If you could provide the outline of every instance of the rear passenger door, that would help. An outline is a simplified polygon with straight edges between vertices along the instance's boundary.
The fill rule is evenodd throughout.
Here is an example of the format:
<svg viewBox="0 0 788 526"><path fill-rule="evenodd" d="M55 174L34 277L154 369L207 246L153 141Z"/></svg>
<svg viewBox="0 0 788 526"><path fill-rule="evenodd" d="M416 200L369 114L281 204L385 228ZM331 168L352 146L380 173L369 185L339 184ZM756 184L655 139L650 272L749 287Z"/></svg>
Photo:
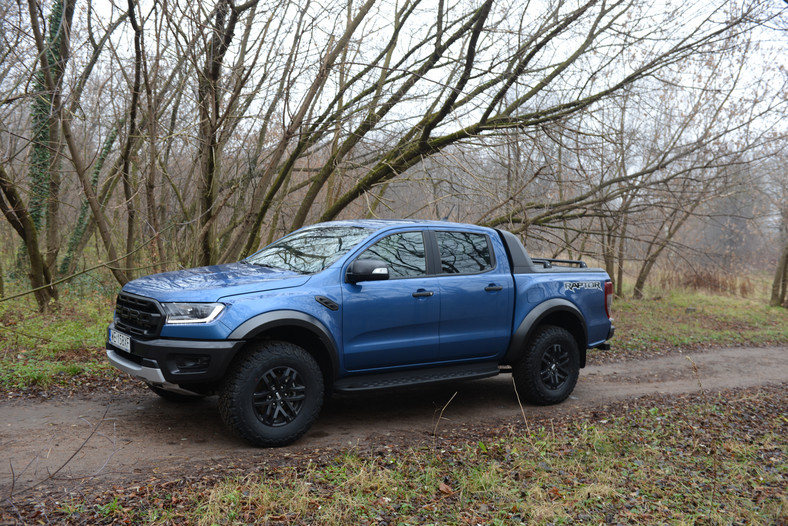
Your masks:
<svg viewBox="0 0 788 526"><path fill-rule="evenodd" d="M437 250L440 266L437 281L439 286L441 305L440 328L440 359L445 360L492 357L506 350L511 334L513 299L513 280L507 266L496 261L488 234L462 231L435 231L429 233Z"/></svg>

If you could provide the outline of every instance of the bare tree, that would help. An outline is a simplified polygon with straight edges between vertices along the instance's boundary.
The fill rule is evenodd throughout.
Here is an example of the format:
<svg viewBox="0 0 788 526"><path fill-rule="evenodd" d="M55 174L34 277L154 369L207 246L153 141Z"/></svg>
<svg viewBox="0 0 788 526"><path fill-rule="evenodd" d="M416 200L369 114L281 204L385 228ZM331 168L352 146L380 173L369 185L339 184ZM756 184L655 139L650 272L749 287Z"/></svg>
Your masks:
<svg viewBox="0 0 788 526"><path fill-rule="evenodd" d="M748 123L780 109L761 100L738 99L723 80L755 29L779 13L765 0L672 7L635 0L500 4L487 0L445 0L428 6L420 0L323 3L301 0L134 3L87 10L69 22L68 38L58 45L68 62L51 57L46 23L60 0L42 4L29 0L5 32L0 71L7 135L2 138L4 212L16 235L29 244L25 214L47 207L47 232L36 233L42 265L40 284L50 283L57 258L63 272L73 271L89 238L97 233L101 255L120 284L144 269L231 261L255 251L264 242L310 222L349 216L422 214L505 226L559 243L549 251L599 252L610 270L622 275L625 260L644 247L642 262L666 250L657 223L679 225L691 206L678 202L701 191L711 192L722 165L737 162L729 146L749 132ZM47 118L49 138L34 139L34 124L26 118L29 99L40 90L51 96ZM46 145L56 160L45 162L50 202L37 181L32 144ZM665 116L662 128L640 129L637 120ZM65 257L59 251L66 225L74 222ZM662 213L648 215L648 201L658 197ZM673 96L659 103L649 98L671 87ZM654 230L633 227L645 216L654 222ZM39 69L41 90L31 89L31 73ZM758 135L754 129L746 144L754 144Z"/></svg>
<svg viewBox="0 0 788 526"><path fill-rule="evenodd" d="M663 68L658 75L627 87L590 110L553 124L538 137L528 137L543 144L540 148L552 169L539 177L551 190L523 184L521 197L506 196L506 213L481 219L491 225L507 224L516 231L556 229L563 234L564 246L569 246L569 231L599 236L597 255L617 282L617 292L621 294L625 261L639 261L634 293L638 298L659 256L672 246L678 232L706 201L725 196L741 184L730 179L738 166L755 162L774 138L773 118L785 110L784 100L770 98L760 79L754 82L743 72L754 63L752 35L736 33L712 46L716 53L684 60L674 68ZM562 240L554 236L560 247Z"/></svg>
<svg viewBox="0 0 788 526"><path fill-rule="evenodd" d="M776 226L779 251L775 267L770 294L770 305L788 307L788 178L785 173L785 163L786 157L784 152L778 152L765 167L767 176L767 180L765 196L768 202L772 205Z"/></svg>
<svg viewBox="0 0 788 526"><path fill-rule="evenodd" d="M30 278L40 310L46 309L50 301L57 299L57 289L52 285L55 263L59 246L58 208L60 197L60 158L59 121L54 105L58 90L62 89L62 81L69 55L69 41L74 10L74 1L56 1L48 18L49 30L46 39L40 35L38 48L40 66L33 79L34 96L31 111L32 130L29 173L31 181L31 198L26 205L16 186L5 170L0 171L0 186L4 199L0 198L0 206L6 218L23 240L30 263ZM44 255L39 245L40 231L45 231L46 249Z"/></svg>

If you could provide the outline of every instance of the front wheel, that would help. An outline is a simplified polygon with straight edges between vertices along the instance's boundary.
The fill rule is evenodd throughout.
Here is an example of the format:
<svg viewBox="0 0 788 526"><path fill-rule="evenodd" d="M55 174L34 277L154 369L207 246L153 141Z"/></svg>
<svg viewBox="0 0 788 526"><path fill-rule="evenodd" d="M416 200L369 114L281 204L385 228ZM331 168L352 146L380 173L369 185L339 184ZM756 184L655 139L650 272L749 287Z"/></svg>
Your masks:
<svg viewBox="0 0 788 526"><path fill-rule="evenodd" d="M231 368L220 394L219 409L222 419L231 430L255 446L272 447L288 445L302 436L311 426L316 419L322 406L324 395L324 385L322 373L314 358L301 347L287 342L264 342Z"/></svg>
<svg viewBox="0 0 788 526"><path fill-rule="evenodd" d="M520 396L529 403L537 405L550 405L562 402L572 393L579 375L579 355L577 343L569 331L560 327L552 326L544 326L539 328L528 343L524 356L513 366L513 375L516 387Z"/></svg>

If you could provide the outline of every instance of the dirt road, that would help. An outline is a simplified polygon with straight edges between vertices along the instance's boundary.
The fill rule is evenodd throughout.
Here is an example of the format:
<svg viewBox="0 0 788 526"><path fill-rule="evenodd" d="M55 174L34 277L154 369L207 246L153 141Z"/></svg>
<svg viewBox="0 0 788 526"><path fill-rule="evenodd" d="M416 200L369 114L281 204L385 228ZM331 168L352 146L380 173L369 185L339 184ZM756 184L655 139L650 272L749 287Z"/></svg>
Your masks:
<svg viewBox="0 0 788 526"><path fill-rule="evenodd" d="M187 466L205 469L220 459L269 456L273 458L309 448L327 449L381 442L388 436L406 437L414 442L429 440L436 429L483 423L522 422L524 410L526 417L572 414L578 410L650 394L697 393L700 382L705 390L745 387L788 382L787 347L733 348L604 365L590 365L582 370L579 383L571 399L558 406L542 408L518 405L509 375L458 384L442 384L424 388L337 396L328 402L315 426L305 437L291 447L267 451L251 448L222 428L214 398L181 405L165 402L153 394L142 390L117 394L93 394L89 397L51 400L18 400L0 405L0 495L5 495L13 482L18 489L52 476L56 484L66 485L95 476L103 480L143 477L156 473L172 475Z"/></svg>

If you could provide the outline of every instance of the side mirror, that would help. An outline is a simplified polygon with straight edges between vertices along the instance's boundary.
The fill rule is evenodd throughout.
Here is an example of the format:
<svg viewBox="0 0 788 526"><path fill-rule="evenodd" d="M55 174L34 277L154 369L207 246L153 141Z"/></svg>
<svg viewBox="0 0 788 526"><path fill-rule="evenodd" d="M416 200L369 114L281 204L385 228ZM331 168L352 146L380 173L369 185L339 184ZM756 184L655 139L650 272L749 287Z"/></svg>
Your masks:
<svg viewBox="0 0 788 526"><path fill-rule="evenodd" d="M364 281L368 281L389 280L389 270L387 265L384 261L375 259L357 259L349 265L346 275L347 282L355 284Z"/></svg>

